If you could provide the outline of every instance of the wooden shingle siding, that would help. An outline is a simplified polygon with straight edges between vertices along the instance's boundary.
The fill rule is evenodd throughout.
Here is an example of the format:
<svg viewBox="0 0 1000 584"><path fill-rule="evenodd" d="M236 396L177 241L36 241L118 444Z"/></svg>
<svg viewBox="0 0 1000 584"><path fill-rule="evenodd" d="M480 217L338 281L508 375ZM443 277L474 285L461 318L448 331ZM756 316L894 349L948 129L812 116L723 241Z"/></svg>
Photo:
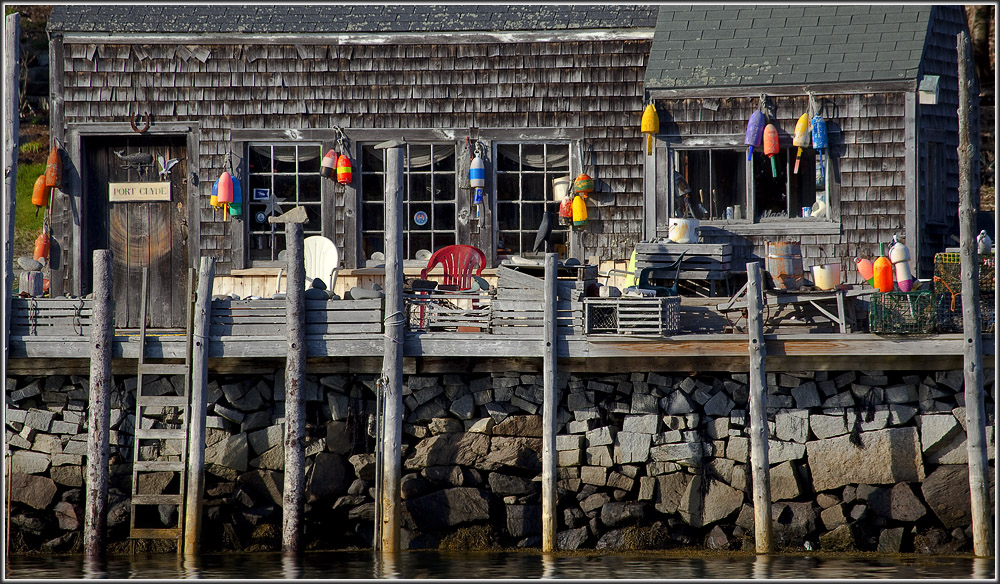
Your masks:
<svg viewBox="0 0 1000 584"><path fill-rule="evenodd" d="M233 230L245 227L209 207L208 197L213 181L221 174L226 154L233 147L230 130L266 129L274 132L275 140L287 139L281 129L331 129L340 125L350 139L352 129L386 128L385 139L393 137L392 129L434 128L466 131L470 126L530 130L535 127L579 127L583 130L585 171L597 179L584 253L606 259L625 258L641 233L643 155L639 123L642 110L642 86L649 47L648 40L422 44L360 44L346 45L272 44L250 45L226 44L174 45L169 43L105 44L89 40L85 43L67 43L65 53L65 124L127 122L129 107L150 112L154 122L199 120L200 124L200 209L202 255L216 256L219 275L243 264L232 259ZM345 249L344 199L338 195L335 237L339 249Z"/></svg>

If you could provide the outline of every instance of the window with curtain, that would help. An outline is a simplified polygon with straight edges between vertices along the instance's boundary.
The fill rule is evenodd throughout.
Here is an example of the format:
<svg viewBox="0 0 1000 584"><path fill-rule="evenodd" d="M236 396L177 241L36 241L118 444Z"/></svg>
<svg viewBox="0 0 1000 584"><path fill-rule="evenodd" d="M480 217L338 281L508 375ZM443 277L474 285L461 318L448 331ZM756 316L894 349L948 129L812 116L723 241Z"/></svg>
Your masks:
<svg viewBox="0 0 1000 584"><path fill-rule="evenodd" d="M278 259L278 254L285 249L284 225L268 223L268 217L276 217L299 205L305 208L308 220L303 226L304 237L322 234L321 191L320 167L322 154L320 144L271 144L251 143L248 147L248 189L243 195L247 221L249 225L249 260L265 261Z"/></svg>
<svg viewBox="0 0 1000 584"><path fill-rule="evenodd" d="M558 225L558 212L559 202L553 196L553 179L570 176L569 160L570 152L568 144L539 143L520 143L516 144L498 144L496 150L496 181L497 247L499 256L520 255L533 255L532 248L546 209L551 212L552 230L549 249L565 257L567 253L569 227Z"/></svg>
<svg viewBox="0 0 1000 584"><path fill-rule="evenodd" d="M433 143L427 144L407 143L404 151L403 236L403 253L405 259L416 259L420 251L430 253L444 246L460 243L457 236L457 179L456 149L454 143ZM364 259L370 259L375 252L385 252L385 170L384 151L375 149L373 144L364 144L362 150L360 169L361 179L361 212L362 238L361 249Z"/></svg>

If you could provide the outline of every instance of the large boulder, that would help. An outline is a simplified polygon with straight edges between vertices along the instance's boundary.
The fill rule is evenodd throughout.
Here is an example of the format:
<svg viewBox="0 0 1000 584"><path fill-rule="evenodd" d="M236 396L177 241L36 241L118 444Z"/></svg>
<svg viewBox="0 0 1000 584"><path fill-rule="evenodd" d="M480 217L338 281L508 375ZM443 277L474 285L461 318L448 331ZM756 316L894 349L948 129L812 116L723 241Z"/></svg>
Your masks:
<svg viewBox="0 0 1000 584"><path fill-rule="evenodd" d="M646 515L647 507L644 503L629 501L615 501L604 504L600 512L601 523L609 527L614 527L639 523Z"/></svg>
<svg viewBox="0 0 1000 584"><path fill-rule="evenodd" d="M255 507L273 503L279 506L282 505L283 497L284 476L282 472L256 469L239 475L236 480L237 485L253 497Z"/></svg>
<svg viewBox="0 0 1000 584"><path fill-rule="evenodd" d="M580 548L587 540L589 535L587 526L583 526L578 528L558 532L556 537L557 549L562 550L575 550Z"/></svg>
<svg viewBox="0 0 1000 584"><path fill-rule="evenodd" d="M690 526L698 528L710 525L725 518L741 507L743 503L744 494L720 481L709 479L708 489L703 494L702 487L702 477L697 474L689 483L678 510L682 517Z"/></svg>
<svg viewBox="0 0 1000 584"><path fill-rule="evenodd" d="M45 509L50 505L58 489L55 482L48 477L26 474L13 474L10 479L8 494L9 501L23 503L36 509Z"/></svg>
<svg viewBox="0 0 1000 584"><path fill-rule="evenodd" d="M951 529L958 527L964 528L970 525L972 520L971 514L970 491L968 467L964 465L941 465L923 481L921 488L923 497L927 504L946 528Z"/></svg>
<svg viewBox="0 0 1000 584"><path fill-rule="evenodd" d="M509 534L513 537L520 538L540 534L542 521L541 516L541 505L506 505L507 517L507 529Z"/></svg>
<svg viewBox="0 0 1000 584"><path fill-rule="evenodd" d="M347 485L346 466L341 455L333 452L321 452L316 455L306 483L307 503L312 503L321 499L346 493Z"/></svg>
<svg viewBox="0 0 1000 584"><path fill-rule="evenodd" d="M440 530L471 523L488 520L490 516L491 497L488 492L475 488L463 487L456 487L438 491L418 498L405 501L406 510L413 524L407 527L422 531Z"/></svg>
<svg viewBox="0 0 1000 584"><path fill-rule="evenodd" d="M450 465L457 464L465 466L477 466L482 463L490 449L490 439L488 435L472 432L456 432L436 435L424 439L417 443L411 456L405 460L404 465L407 470L418 470L429 466Z"/></svg>
<svg viewBox="0 0 1000 584"><path fill-rule="evenodd" d="M797 498L800 494L801 490L795 469L791 461L786 461L770 469L769 477L770 479L770 495L772 501L789 500Z"/></svg>
<svg viewBox="0 0 1000 584"><path fill-rule="evenodd" d="M900 482L918 482L924 480L924 468L916 429L911 427L900 427L861 433L860 438L863 448L854 445L848 435L810 442L806 445L807 455L815 492L830 490L853 483L882 484L894 484ZM848 474L844 469L851 469Z"/></svg>
<svg viewBox="0 0 1000 584"><path fill-rule="evenodd" d="M541 487L539 482L537 488L535 482L530 479L513 475L502 474L498 472L494 472L489 475L488 482L493 493L497 495L525 495L533 493Z"/></svg>
<svg viewBox="0 0 1000 584"><path fill-rule="evenodd" d="M490 471L504 467L508 467L525 470L540 471L541 467L541 439L536 438L518 437L495 436L489 439L489 452L481 462L475 466L480 469ZM484 435L474 434L474 436L486 438Z"/></svg>
<svg viewBox="0 0 1000 584"><path fill-rule="evenodd" d="M855 527L851 524L841 524L832 531L824 533L819 536L820 547L825 551L829 551L848 552L857 550L857 536Z"/></svg>
<svg viewBox="0 0 1000 584"><path fill-rule="evenodd" d="M658 482L658 498L655 505L656 510L665 514L671 514L677 512L692 480L694 476L681 472L675 472L656 477Z"/></svg>
<svg viewBox="0 0 1000 584"><path fill-rule="evenodd" d="M800 547L804 544L805 538L816 529L818 516L817 507L811 502L782 502L772 504L771 509L773 531L775 540L778 545L784 547Z"/></svg>
<svg viewBox="0 0 1000 584"><path fill-rule="evenodd" d="M214 464L240 472L246 471L248 467L248 438L246 433L240 433L228 437L211 446L207 447L205 453L205 464Z"/></svg>
<svg viewBox="0 0 1000 584"><path fill-rule="evenodd" d="M508 417L496 425L493 429L493 435L498 436L508 436L542 438L542 419L541 415L513 415Z"/></svg>

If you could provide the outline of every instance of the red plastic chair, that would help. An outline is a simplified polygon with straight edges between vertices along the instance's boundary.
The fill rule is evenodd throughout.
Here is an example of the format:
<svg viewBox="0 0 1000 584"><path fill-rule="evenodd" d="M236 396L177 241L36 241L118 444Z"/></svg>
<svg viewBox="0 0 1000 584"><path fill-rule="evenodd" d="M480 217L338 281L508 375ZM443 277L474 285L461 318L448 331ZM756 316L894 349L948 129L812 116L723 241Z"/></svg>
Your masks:
<svg viewBox="0 0 1000 584"><path fill-rule="evenodd" d="M443 281L438 285L437 290L469 290L472 286L473 269L475 269L475 276L480 277L486 263L485 253L474 246L466 245L449 245L435 251L430 257L426 266L420 273L420 278L426 280L429 271L440 263L443 267L444 275Z"/></svg>

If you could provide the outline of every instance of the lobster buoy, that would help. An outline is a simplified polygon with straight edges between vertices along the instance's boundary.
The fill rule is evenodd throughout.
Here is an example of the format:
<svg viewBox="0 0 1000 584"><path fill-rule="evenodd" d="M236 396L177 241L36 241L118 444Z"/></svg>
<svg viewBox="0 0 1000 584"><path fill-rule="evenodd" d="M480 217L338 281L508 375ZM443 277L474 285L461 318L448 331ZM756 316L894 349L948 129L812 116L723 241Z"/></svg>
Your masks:
<svg viewBox="0 0 1000 584"><path fill-rule="evenodd" d="M481 156L477 153L472 160L470 166L470 172L469 176L470 180L470 187L474 188L479 187L485 187L485 179L486 175L484 162Z"/></svg>
<svg viewBox="0 0 1000 584"><path fill-rule="evenodd" d="M880 242L880 255L873 264L873 285L882 293L893 291L893 269L892 262L885 255L885 244Z"/></svg>
<svg viewBox="0 0 1000 584"><path fill-rule="evenodd" d="M62 166L58 148L53 146L49 154L47 161L46 169L44 174L45 178L45 186L50 187L59 187L61 183Z"/></svg>
<svg viewBox="0 0 1000 584"><path fill-rule="evenodd" d="M228 171L224 171L219 179L217 194L217 200L219 204L228 204L233 202L233 183L232 178Z"/></svg>
<svg viewBox="0 0 1000 584"><path fill-rule="evenodd" d="M341 154L337 160L336 171L337 182L345 185L352 182L352 170L350 158L345 154Z"/></svg>
<svg viewBox="0 0 1000 584"><path fill-rule="evenodd" d="M583 197L578 194L574 196L572 203L572 221L574 226L581 229L585 227L587 222L587 214L586 205Z"/></svg>
<svg viewBox="0 0 1000 584"><path fill-rule="evenodd" d="M777 178L776 163L774 157L779 151L779 143L777 129L773 124L767 124L763 133L763 145L765 155L770 159L772 170L772 177Z"/></svg>
<svg viewBox="0 0 1000 584"><path fill-rule="evenodd" d="M756 145L757 147L762 146L763 132L766 121L764 114L760 110L756 110L751 116L748 122L744 144L749 146L747 158L747 162L752 159L753 149Z"/></svg>
<svg viewBox="0 0 1000 584"><path fill-rule="evenodd" d="M49 254L51 239L48 233L47 226L43 225L43 229L35 241L33 256L33 259L38 260L41 258L48 258Z"/></svg>
<svg viewBox="0 0 1000 584"><path fill-rule="evenodd" d="M572 198L568 196L565 196L560 203L558 214L559 220L559 224L563 226L569 226L572 220Z"/></svg>
<svg viewBox="0 0 1000 584"><path fill-rule="evenodd" d="M910 253L906 245L900 241L898 236L893 235L893 243L890 247L888 256L894 267L896 283L900 291L904 292L908 292L912 290L915 282L909 264L911 258Z"/></svg>
<svg viewBox="0 0 1000 584"><path fill-rule="evenodd" d="M818 162L820 169L821 179L825 179L825 168L823 164L823 152L828 146L828 142L826 126L824 119L821 116L817 115L812 118L811 124L812 134L812 145L818 154Z"/></svg>
<svg viewBox="0 0 1000 584"><path fill-rule="evenodd" d="M872 261L866 258L855 257L854 260L858 271L862 279L870 285L874 286L873 275L874 273Z"/></svg>
<svg viewBox="0 0 1000 584"><path fill-rule="evenodd" d="M213 184L210 199L210 205L215 208L221 207L218 198L219 180L217 179Z"/></svg>
<svg viewBox="0 0 1000 584"><path fill-rule="evenodd" d="M594 181L590 176L585 173L582 173L577 176L574 182L574 191L586 198L590 192L593 192L594 188Z"/></svg>
<svg viewBox="0 0 1000 584"><path fill-rule="evenodd" d="M335 168L337 164L337 160L336 153L331 148L325 155L322 160L321 167L321 176L325 178L333 178L335 173Z"/></svg>
<svg viewBox="0 0 1000 584"><path fill-rule="evenodd" d="M50 195L50 188L46 186L46 181L44 173L38 177L34 183L32 195L32 204L40 208L48 206Z"/></svg>
<svg viewBox="0 0 1000 584"><path fill-rule="evenodd" d="M659 119L654 105L651 101L646 107L641 118L641 133L647 134L647 155L652 155L652 145L653 135L659 132Z"/></svg>
<svg viewBox="0 0 1000 584"><path fill-rule="evenodd" d="M810 124L808 114L804 113L798 119L794 130L793 139L793 145L798 147L796 157L793 173L797 175L802 153L802 148L810 146Z"/></svg>
<svg viewBox="0 0 1000 584"><path fill-rule="evenodd" d="M230 215L237 217L242 214L242 204L243 202L241 184L239 179L233 177L232 183L233 187L233 201L229 205L229 211Z"/></svg>

